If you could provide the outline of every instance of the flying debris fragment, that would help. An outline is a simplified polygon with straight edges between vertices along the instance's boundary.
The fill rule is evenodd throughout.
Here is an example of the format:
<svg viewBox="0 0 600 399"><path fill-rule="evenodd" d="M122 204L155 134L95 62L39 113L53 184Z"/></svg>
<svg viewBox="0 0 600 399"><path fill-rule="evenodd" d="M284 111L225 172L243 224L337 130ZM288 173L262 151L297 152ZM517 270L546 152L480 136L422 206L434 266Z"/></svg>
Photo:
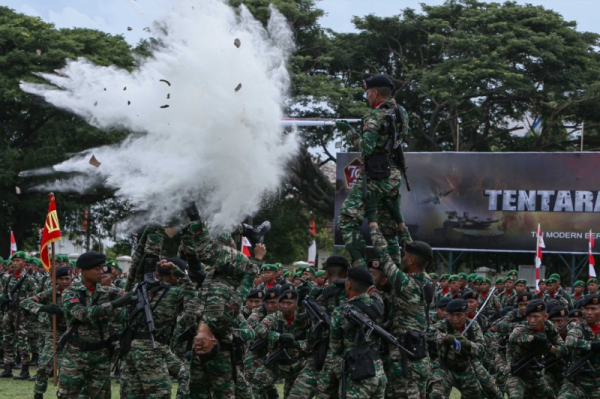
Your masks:
<svg viewBox="0 0 600 399"><path fill-rule="evenodd" d="M170 93L168 93L167 98L168 99L170 99Z"/></svg>
<svg viewBox="0 0 600 399"><path fill-rule="evenodd" d="M241 46L241 42L237 37L234 41L234 45L238 48Z"/></svg>
<svg viewBox="0 0 600 399"><path fill-rule="evenodd" d="M128 89L125 87L124 86L123 91L126 91Z"/></svg>
<svg viewBox="0 0 600 399"><path fill-rule="evenodd" d="M241 83L235 88L235 92L237 92L242 88L242 84Z"/></svg>
<svg viewBox="0 0 600 399"><path fill-rule="evenodd" d="M97 102L96 103L95 101L94 106L97 106Z"/></svg>
<svg viewBox="0 0 600 399"><path fill-rule="evenodd" d="M17 186L15 186L15 191L17 195L21 194L21 191L19 187Z"/></svg>
<svg viewBox="0 0 600 399"><path fill-rule="evenodd" d="M38 56L41 56L42 53L40 49L37 49L36 52Z"/></svg>
<svg viewBox="0 0 600 399"><path fill-rule="evenodd" d="M128 32L129 31L132 31L132 28L131 27L127 27Z"/></svg>
<svg viewBox="0 0 600 399"><path fill-rule="evenodd" d="M104 91L106 91L106 88L104 88Z"/></svg>
<svg viewBox="0 0 600 399"><path fill-rule="evenodd" d="M97 168L102 164L96 159L94 155L92 155L91 160L90 158L89 164Z"/></svg>
<svg viewBox="0 0 600 399"><path fill-rule="evenodd" d="M159 108L167 108L170 106L168 105L164 105Z"/></svg>
<svg viewBox="0 0 600 399"><path fill-rule="evenodd" d="M128 101L128 105L132 104L130 103L132 102Z"/></svg>
<svg viewBox="0 0 600 399"><path fill-rule="evenodd" d="M168 81L164 79L160 79L161 82L165 82L165 83L169 85L167 86L171 86L171 83Z"/></svg>

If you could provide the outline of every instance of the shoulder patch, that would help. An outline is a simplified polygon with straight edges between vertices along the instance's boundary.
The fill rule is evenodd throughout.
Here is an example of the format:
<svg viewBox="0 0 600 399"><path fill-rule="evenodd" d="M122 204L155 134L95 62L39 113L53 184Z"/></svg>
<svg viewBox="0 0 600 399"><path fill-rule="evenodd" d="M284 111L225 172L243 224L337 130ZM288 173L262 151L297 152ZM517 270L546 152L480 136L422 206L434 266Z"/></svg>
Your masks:
<svg viewBox="0 0 600 399"><path fill-rule="evenodd" d="M79 303L79 299L78 298L74 298L70 300L70 303Z"/></svg>

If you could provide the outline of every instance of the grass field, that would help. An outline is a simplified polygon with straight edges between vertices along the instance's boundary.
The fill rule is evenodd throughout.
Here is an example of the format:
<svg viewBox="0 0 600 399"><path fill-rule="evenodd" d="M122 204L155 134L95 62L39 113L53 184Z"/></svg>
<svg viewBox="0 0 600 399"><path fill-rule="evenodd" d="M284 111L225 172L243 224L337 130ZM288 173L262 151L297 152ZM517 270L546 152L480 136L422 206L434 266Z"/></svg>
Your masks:
<svg viewBox="0 0 600 399"><path fill-rule="evenodd" d="M33 392L34 382L24 381L18 381L11 379L0 379L0 397L10 399L31 399L33 396ZM52 379L49 379L48 390L44 396L46 398L56 398L56 388L52 383ZM112 379L112 399L119 399L119 385ZM450 399L460 399L460 393L453 389ZM277 385L278 389L280 393L280 397L283 398L283 385ZM173 382L173 399L176 396L177 384ZM17 370L13 370L13 374L17 375L21 371ZM29 370L34 374L34 370L33 368Z"/></svg>

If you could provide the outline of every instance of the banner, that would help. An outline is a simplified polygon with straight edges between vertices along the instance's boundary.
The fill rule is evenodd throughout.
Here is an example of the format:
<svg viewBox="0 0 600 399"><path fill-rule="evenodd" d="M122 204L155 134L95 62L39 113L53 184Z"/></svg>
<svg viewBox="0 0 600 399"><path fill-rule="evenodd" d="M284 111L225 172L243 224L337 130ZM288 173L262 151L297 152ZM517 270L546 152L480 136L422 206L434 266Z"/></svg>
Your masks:
<svg viewBox="0 0 600 399"><path fill-rule="evenodd" d="M539 223L543 226L543 239L545 243L544 253L563 253L588 254L589 230L599 231L600 219L600 153L469 153L438 152L434 153L406 153L408 175L412 190L407 193L404 183L400 191L402 198L401 209L413 239L428 242L435 250L503 251L536 253L536 229ZM335 245L344 245L337 227L337 219L343 202L361 170L360 153L337 153L337 166L335 216L336 223ZM360 231L370 244L366 220ZM592 233L594 239L600 233Z"/></svg>
<svg viewBox="0 0 600 399"><path fill-rule="evenodd" d="M50 270L51 267L49 251L49 245L54 242L61 239L61 233L56 209L55 198L52 194L50 197L49 195L50 202L46 219L42 235L41 244L40 257L43 265L46 270Z"/></svg>

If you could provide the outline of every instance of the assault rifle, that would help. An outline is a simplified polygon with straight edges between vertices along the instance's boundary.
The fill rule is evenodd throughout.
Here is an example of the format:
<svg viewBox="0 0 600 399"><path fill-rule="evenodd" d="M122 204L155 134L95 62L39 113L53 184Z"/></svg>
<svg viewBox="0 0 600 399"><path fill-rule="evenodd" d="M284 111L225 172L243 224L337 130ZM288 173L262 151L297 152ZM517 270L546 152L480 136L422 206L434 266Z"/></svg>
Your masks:
<svg viewBox="0 0 600 399"><path fill-rule="evenodd" d="M569 379L575 376L580 373L585 372L593 373L596 379L596 372L592 364L593 361L596 354L594 351L589 351L567 369L563 375L565 379Z"/></svg>
<svg viewBox="0 0 600 399"><path fill-rule="evenodd" d="M264 361L264 366L267 367L272 364L276 362L283 361L291 361L292 359L289 355L287 351L288 347L280 347L271 353L267 355Z"/></svg>
<svg viewBox="0 0 600 399"><path fill-rule="evenodd" d="M192 347L193 347L193 340L196 334L196 329L195 327L191 327L187 329L177 337L177 342L185 342L186 344L186 348L184 354L184 358L189 359L190 359Z"/></svg>
<svg viewBox="0 0 600 399"><path fill-rule="evenodd" d="M394 345L407 354L411 356L415 356L413 353L399 343L398 339L376 324L370 319L357 312L350 306L344 306L343 314L350 322L341 327L345 331L352 327L353 323L357 325L362 331L365 341L373 334L382 339Z"/></svg>
<svg viewBox="0 0 600 399"><path fill-rule="evenodd" d="M330 328L331 324L331 318L325 311L316 301L313 297L308 296L303 300L303 305L306 310L306 313L311 320L312 333L315 334L319 331L319 329L325 325Z"/></svg>
<svg viewBox="0 0 600 399"><path fill-rule="evenodd" d="M67 329L59 339L56 344L56 348L55 352L51 355L45 365L47 367L50 365L54 358L70 341L72 337L77 330L78 323L72 325L69 329Z"/></svg>
<svg viewBox="0 0 600 399"><path fill-rule="evenodd" d="M4 306L2 310L5 312L7 311L9 306L14 300L14 295L21 287L24 281L27 276L27 274L24 270L22 276L16 283L8 293L7 292L8 301ZM18 322L17 324L17 329L18 327Z"/></svg>

